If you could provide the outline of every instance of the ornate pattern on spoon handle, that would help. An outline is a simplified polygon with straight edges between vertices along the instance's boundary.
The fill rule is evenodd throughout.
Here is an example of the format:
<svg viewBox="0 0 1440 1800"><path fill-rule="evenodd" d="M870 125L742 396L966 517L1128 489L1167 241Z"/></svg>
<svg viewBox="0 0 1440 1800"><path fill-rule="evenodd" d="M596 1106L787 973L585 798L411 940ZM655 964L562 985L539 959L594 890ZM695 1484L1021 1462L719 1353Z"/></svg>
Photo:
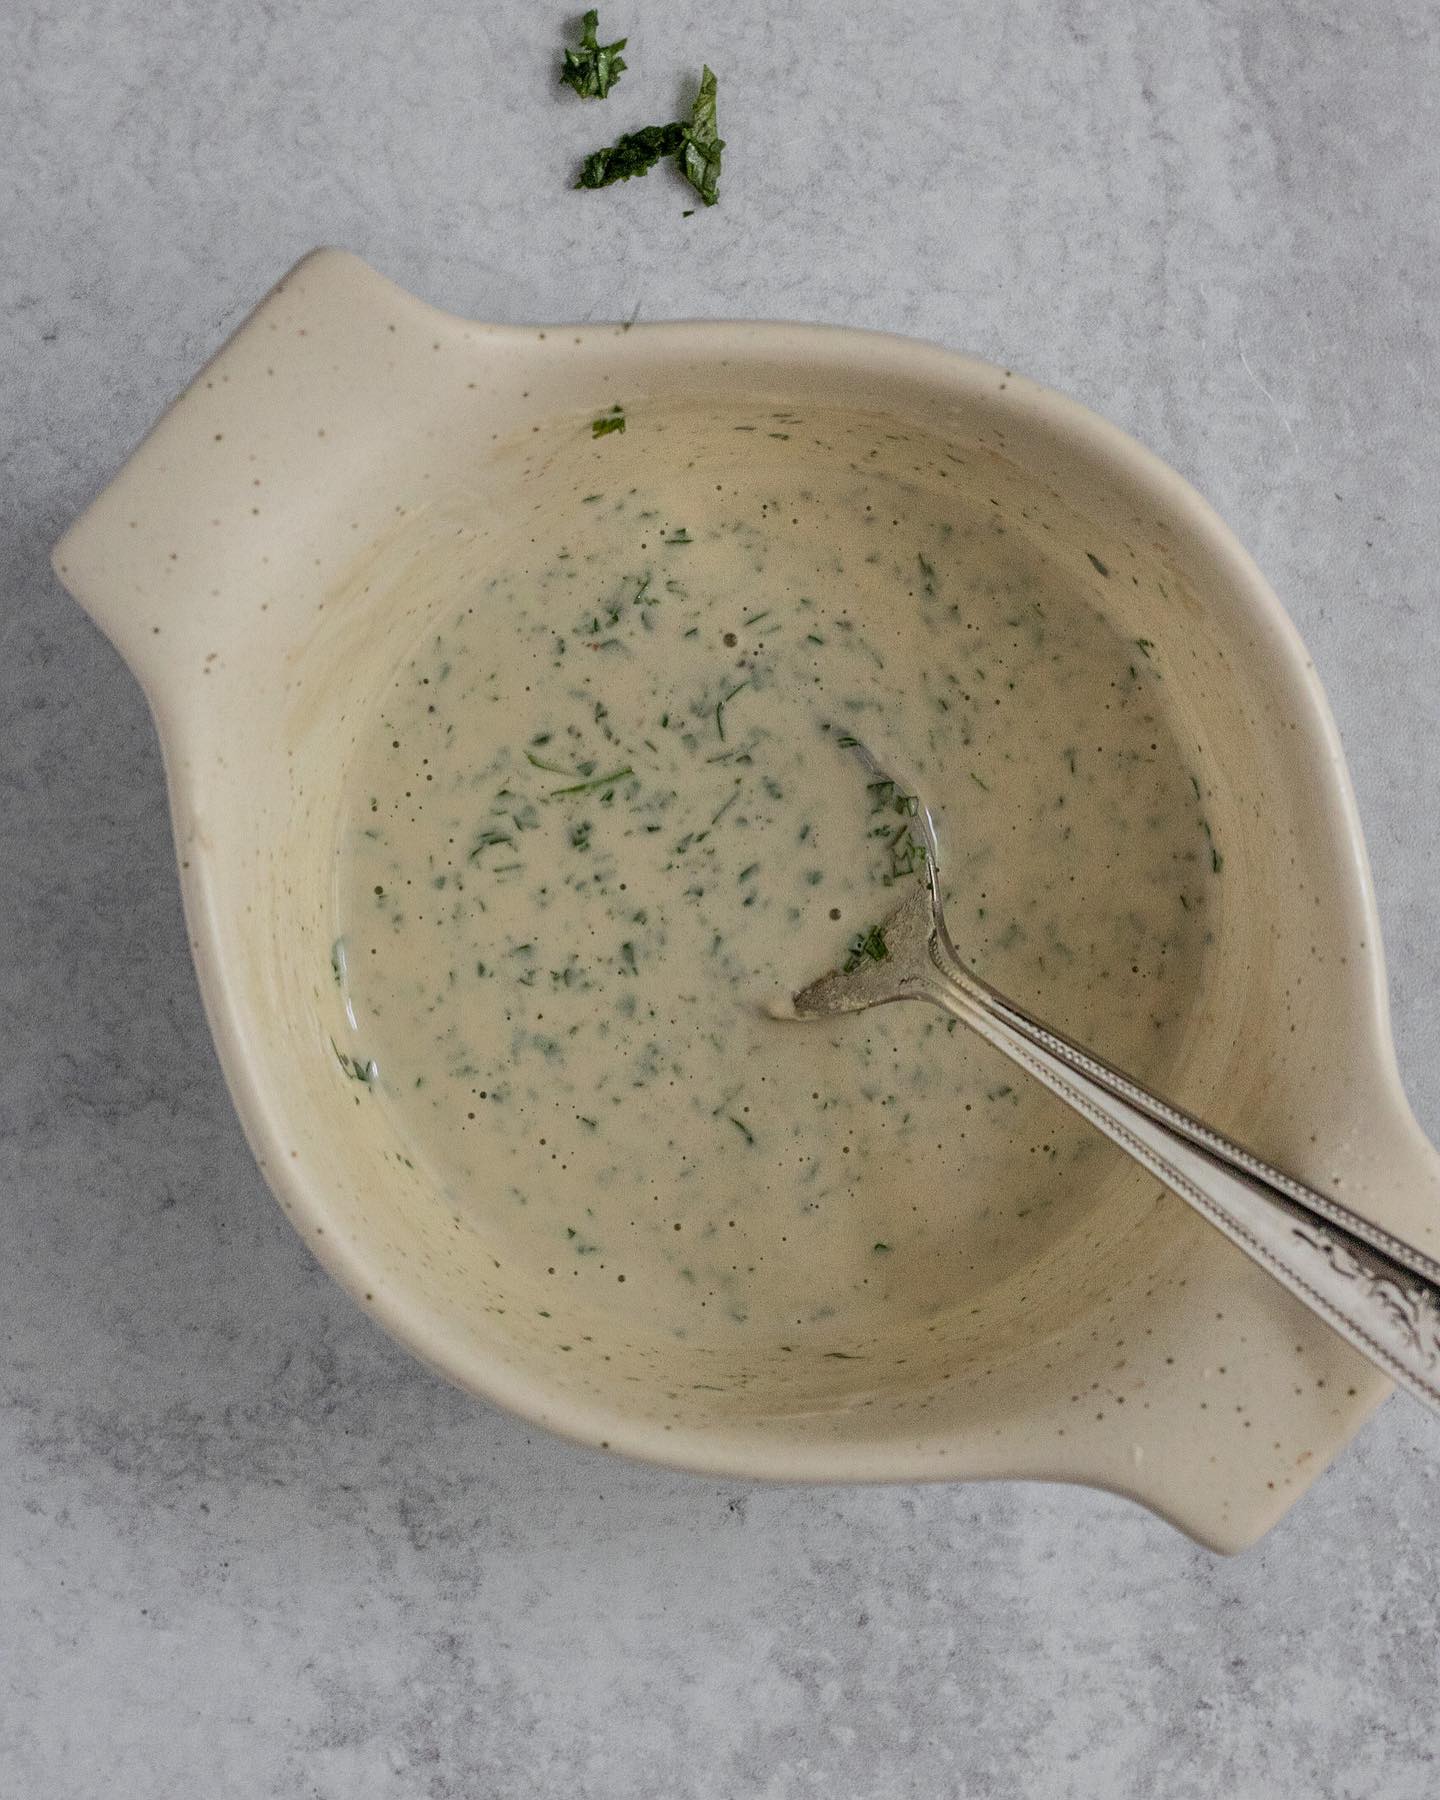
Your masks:
<svg viewBox="0 0 1440 1800"><path fill-rule="evenodd" d="M1331 1277L1354 1287L1377 1322L1386 1322L1400 1345L1427 1371L1440 1371L1440 1302L1432 1285L1421 1282L1366 1247L1349 1248L1319 1224L1306 1224L1293 1227L1295 1239L1310 1248L1327 1267Z"/></svg>

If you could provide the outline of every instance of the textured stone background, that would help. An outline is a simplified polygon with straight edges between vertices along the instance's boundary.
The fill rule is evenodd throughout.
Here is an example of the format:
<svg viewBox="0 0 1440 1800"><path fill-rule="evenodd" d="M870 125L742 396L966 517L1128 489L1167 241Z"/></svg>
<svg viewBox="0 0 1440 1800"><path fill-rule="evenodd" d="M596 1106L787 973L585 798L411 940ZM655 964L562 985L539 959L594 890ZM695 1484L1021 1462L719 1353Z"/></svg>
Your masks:
<svg viewBox="0 0 1440 1800"><path fill-rule="evenodd" d="M1437 1792L1440 1426L1398 1398L1258 1552L1220 1563L1120 1500L1026 1486L884 1491L772 1491L635 1469L543 1439L423 1374L319 1275L267 1196L243 1146L210 1051L182 935L157 748L132 680L47 572L46 549L165 402L291 260L322 240L353 247L408 287L461 312L509 318L758 314L888 326L974 350L1068 389L1137 433L1203 487L1256 553L1300 623L1332 692L1360 793L1386 926L1399 1045L1416 1110L1440 1136L1436 763L1440 55L1434 0L1017 0L870 4L610 0L602 22L630 34L633 71L602 109L558 92L552 66L566 8L507 0L10 0L0 10L0 1515L0 1791L19 1800L564 1796L564 1800L939 1800L943 1797L1418 1800ZM666 174L597 196L566 191L578 153L622 128L669 115L702 57L718 69L729 156L721 208L684 221L685 195Z"/></svg>

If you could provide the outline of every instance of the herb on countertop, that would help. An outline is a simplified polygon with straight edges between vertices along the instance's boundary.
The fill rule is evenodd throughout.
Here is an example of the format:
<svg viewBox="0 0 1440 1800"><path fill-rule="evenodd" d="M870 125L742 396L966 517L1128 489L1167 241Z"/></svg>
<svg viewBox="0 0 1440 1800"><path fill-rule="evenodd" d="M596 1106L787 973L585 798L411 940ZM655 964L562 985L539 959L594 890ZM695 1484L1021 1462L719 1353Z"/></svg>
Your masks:
<svg viewBox="0 0 1440 1800"><path fill-rule="evenodd" d="M660 160L674 155L681 173L708 207L716 204L724 143L717 133L717 79L707 65L704 69L689 121L649 126L621 136L613 144L591 153L582 164L576 186L583 189L598 189L648 173Z"/></svg>
<svg viewBox="0 0 1440 1800"><path fill-rule="evenodd" d="M717 203L722 154L725 146L717 131L716 78L708 66L703 66L701 81L679 155L680 170L707 207Z"/></svg>
<svg viewBox="0 0 1440 1800"><path fill-rule="evenodd" d="M621 136L616 142L589 155L582 164L576 187L584 189L598 189L645 174L663 158L678 154L684 146L687 128L683 124L675 123L663 126L650 126Z"/></svg>
<svg viewBox="0 0 1440 1800"><path fill-rule="evenodd" d="M628 41L623 37L608 45L599 45L597 36L598 12L592 9L585 13L581 28L580 49L565 49L560 79L582 97L605 98L627 66L620 53Z"/></svg>
<svg viewBox="0 0 1440 1800"><path fill-rule="evenodd" d="M595 419L591 421L592 436L597 439L614 432L623 433L627 427L622 404L617 404L612 407L610 414Z"/></svg>

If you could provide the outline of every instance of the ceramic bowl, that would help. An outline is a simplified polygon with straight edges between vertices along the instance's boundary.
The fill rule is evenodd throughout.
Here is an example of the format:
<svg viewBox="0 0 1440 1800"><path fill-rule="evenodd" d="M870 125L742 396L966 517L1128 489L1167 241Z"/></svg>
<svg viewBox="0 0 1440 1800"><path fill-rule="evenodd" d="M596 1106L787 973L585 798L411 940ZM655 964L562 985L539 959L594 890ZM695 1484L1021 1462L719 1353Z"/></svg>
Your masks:
<svg viewBox="0 0 1440 1800"><path fill-rule="evenodd" d="M1440 1225L1440 1173L1403 1099L1389 1034L1381 953L1363 845L1338 740L1314 671L1280 604L1229 531L1190 487L1127 436L1073 402L1002 369L912 341L828 328L746 324L499 328L440 314L342 252L322 251L298 265L196 379L55 550L56 570L131 665L151 703L164 750L193 953L223 1067L257 1161L293 1223L336 1279L410 1350L466 1388L585 1443L701 1471L810 1480L1024 1477L1084 1482L1132 1496L1215 1548L1244 1547L1291 1505L1388 1390L1378 1374L1210 1229L1126 1163L1023 1263L1000 1271L972 1316L927 1334L905 1317L854 1360L749 1341L742 1356L650 1334L633 1312L539 1315L538 1293L504 1271L407 1154L383 1108L367 1106L329 1050L340 1004L330 975L340 788L368 705L477 555L582 494L601 455L611 479L657 455L701 479L768 459L822 481L857 448L945 504L981 504L1073 565L1077 589L1125 635L1154 645L1171 731L1205 761L1226 869L1209 980L1165 1083L1174 1098L1432 1252ZM736 443L735 409L785 411L796 424L782 440ZM587 422L619 401L632 427L597 444Z"/></svg>

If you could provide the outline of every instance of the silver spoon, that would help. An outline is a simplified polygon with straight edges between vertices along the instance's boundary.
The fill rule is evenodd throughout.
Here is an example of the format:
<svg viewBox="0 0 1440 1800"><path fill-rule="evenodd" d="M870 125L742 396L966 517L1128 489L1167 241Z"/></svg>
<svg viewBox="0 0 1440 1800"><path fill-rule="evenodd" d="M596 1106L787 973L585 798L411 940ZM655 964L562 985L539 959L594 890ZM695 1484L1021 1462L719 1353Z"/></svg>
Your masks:
<svg viewBox="0 0 1440 1800"><path fill-rule="evenodd" d="M1350 1343L1418 1397L1440 1410L1440 1262L1336 1201L1281 1171L1018 1007L963 966L947 931L938 882L938 845L929 809L917 801L912 814L924 839L924 871L901 906L857 943L844 970L829 973L793 996L794 1017L817 1020L902 1000L928 1001L960 1021L1042 1083L1199 1212ZM871 753L853 737L840 738L878 779L890 780Z"/></svg>

